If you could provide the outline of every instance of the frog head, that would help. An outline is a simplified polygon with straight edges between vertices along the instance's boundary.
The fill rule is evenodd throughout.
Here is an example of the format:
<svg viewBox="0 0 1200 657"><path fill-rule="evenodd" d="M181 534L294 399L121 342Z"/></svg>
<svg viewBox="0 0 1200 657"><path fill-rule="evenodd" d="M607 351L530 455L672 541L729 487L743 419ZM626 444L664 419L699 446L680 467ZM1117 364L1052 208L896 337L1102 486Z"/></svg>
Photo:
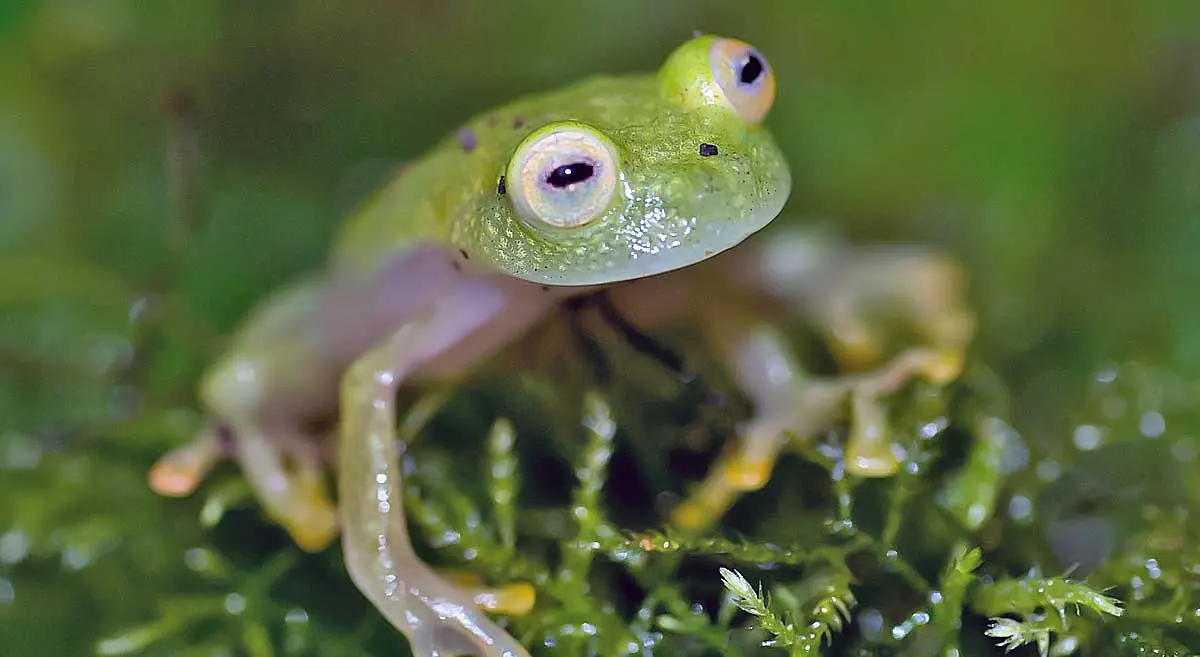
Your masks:
<svg viewBox="0 0 1200 657"><path fill-rule="evenodd" d="M729 249L770 223L780 212L790 192L790 174L781 151L762 123L775 98L775 78L768 60L751 45L732 39L701 35L677 48L655 75L592 78L556 92L530 98L476 119L465 128L472 140L489 140L491 153L473 160L486 184L464 196L453 212L451 241L471 257L514 276L544 285L597 285L644 277L685 267Z"/></svg>

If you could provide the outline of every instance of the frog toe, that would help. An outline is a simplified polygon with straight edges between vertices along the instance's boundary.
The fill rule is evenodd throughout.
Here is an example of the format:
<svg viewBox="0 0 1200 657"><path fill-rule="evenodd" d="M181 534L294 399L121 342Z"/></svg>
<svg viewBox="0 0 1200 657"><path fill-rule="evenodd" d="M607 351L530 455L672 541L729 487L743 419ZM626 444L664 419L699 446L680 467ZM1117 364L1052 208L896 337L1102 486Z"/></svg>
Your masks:
<svg viewBox="0 0 1200 657"><path fill-rule="evenodd" d="M193 493L200 485L215 463L224 456L224 450L217 432L206 429L191 442L164 455L153 465L148 474L148 485L158 494L169 497L185 497Z"/></svg>
<svg viewBox="0 0 1200 657"><path fill-rule="evenodd" d="M757 440L753 436L739 441L734 454L717 462L695 490L672 510L670 520L672 526L688 531L704 530L719 520L742 494L759 490L769 481L775 461L775 452L768 446L782 444L775 440Z"/></svg>
<svg viewBox="0 0 1200 657"><path fill-rule="evenodd" d="M477 606L482 610L492 613L513 616L525 615L531 610L536 600L536 592L532 585L526 582L515 582L496 588L490 588L484 585L483 579L478 573L469 570L453 568L439 568L436 572L444 580L452 585L469 593Z"/></svg>
<svg viewBox="0 0 1200 657"><path fill-rule="evenodd" d="M844 369L852 371L862 370L880 361L883 355L884 347L882 341L876 336L860 326L831 327L827 340L831 353L835 359Z"/></svg>
<svg viewBox="0 0 1200 657"><path fill-rule="evenodd" d="M336 510L328 498L312 496L292 509L283 523L286 530L298 547L307 552L313 553L322 551L336 539L339 533L339 527Z"/></svg>
<svg viewBox="0 0 1200 657"><path fill-rule="evenodd" d="M483 610L491 613L512 616L522 616L528 614L532 609L536 600L536 593L534 587L526 582L516 582L497 588L476 588L470 591L476 606Z"/></svg>
<svg viewBox="0 0 1200 657"><path fill-rule="evenodd" d="M694 532L703 530L711 526L720 519L733 500L734 495L732 490L720 491L709 490L704 493L697 493L688 499L681 502L672 510L669 520L671 526L686 532Z"/></svg>
<svg viewBox="0 0 1200 657"><path fill-rule="evenodd" d="M923 378L936 385L945 385L957 379L962 372L965 364L966 354L965 349L956 347L949 347L928 352L929 353L921 365L919 373Z"/></svg>
<svg viewBox="0 0 1200 657"><path fill-rule="evenodd" d="M774 466L774 457L764 458L736 457L720 470L720 475L729 487L740 492L749 492L756 491L764 487L769 480Z"/></svg>
<svg viewBox="0 0 1200 657"><path fill-rule="evenodd" d="M851 427L844 454L847 472L862 477L885 477L894 474L899 466L899 461L893 448L890 433L887 426L886 409L880 399L856 393L852 395L851 412Z"/></svg>

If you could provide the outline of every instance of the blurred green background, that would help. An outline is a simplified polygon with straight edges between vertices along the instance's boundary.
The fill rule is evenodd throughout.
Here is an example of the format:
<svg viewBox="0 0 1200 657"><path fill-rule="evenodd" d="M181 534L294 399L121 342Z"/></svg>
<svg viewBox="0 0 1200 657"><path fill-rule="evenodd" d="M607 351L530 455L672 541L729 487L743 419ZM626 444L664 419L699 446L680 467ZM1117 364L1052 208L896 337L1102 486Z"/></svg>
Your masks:
<svg viewBox="0 0 1200 657"><path fill-rule="evenodd" d="M758 45L776 67L780 95L768 122L792 163L795 181L788 220L832 220L854 238L938 244L967 261L982 328L975 355L999 374L1012 397L1014 425L1034 448L1050 455L1071 450L1073 425L1101 421L1137 438L1138 417L1094 410L1096 372L1138 361L1157 377L1130 398L1167 416L1166 435L1194 448L1200 333L1200 1L1104 0L1065 2L698 2L690 0L575 2L444 0L137 2L131 0L0 2L0 656L90 655L96 640L155 617L160 596L198 592L194 546L208 533L195 523L196 503L156 499L144 486L144 469L163 448L183 440L192 417L191 385L198 369L253 301L288 277L318 263L339 217L398 163L416 156L470 115L526 92L548 89L589 74L649 70L694 30L734 36ZM195 176L174 176L169 166L192 138L200 158ZM153 340L153 359L132 348Z"/></svg>

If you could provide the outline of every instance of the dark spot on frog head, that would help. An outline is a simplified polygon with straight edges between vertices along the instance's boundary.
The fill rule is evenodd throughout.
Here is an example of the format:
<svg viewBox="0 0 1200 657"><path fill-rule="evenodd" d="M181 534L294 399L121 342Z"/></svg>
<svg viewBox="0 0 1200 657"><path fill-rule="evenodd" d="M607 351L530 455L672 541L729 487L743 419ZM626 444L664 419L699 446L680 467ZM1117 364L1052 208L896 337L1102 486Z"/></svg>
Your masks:
<svg viewBox="0 0 1200 657"><path fill-rule="evenodd" d="M501 175L498 180L497 191L498 195L506 195L506 180L504 175Z"/></svg>
<svg viewBox="0 0 1200 657"><path fill-rule="evenodd" d="M525 120L522 116L518 116L513 119L512 125L513 129L521 129L525 124Z"/></svg>
<svg viewBox="0 0 1200 657"><path fill-rule="evenodd" d="M465 153L469 153L473 152L477 145L477 140L475 132L469 128L463 127L458 130L457 135L458 142Z"/></svg>
<svg viewBox="0 0 1200 657"><path fill-rule="evenodd" d="M715 145L707 143L701 143L699 146L699 154L704 157L714 156L718 155L718 147Z"/></svg>

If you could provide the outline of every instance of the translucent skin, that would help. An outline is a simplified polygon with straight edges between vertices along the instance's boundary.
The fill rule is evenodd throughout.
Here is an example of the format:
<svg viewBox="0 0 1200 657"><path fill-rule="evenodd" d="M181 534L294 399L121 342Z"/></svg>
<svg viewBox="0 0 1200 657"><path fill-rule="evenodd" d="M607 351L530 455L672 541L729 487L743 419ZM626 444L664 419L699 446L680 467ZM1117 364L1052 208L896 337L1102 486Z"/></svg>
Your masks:
<svg viewBox="0 0 1200 657"><path fill-rule="evenodd" d="M406 638L417 657L470 653L491 657L523 657L529 652L490 618L488 612L523 613L534 603L530 585L509 582L499 591L456 587L418 557L408 537L396 434L398 389L432 379L467 377L574 296L603 290L623 313L645 327L682 323L699 326L755 410L733 445L669 519L681 529L699 530L719 518L740 494L762 487L785 443L824 431L852 399L852 432L846 448L847 470L861 476L886 476L898 465L881 424L878 400L917 375L942 382L956 376L972 325L961 307L958 269L934 255L886 250L863 254L801 234L731 249L776 218L790 192L789 168L761 122L774 97L774 80L763 58L754 82L744 82L747 57L762 57L740 41L701 36L678 47L656 75L591 79L559 91L529 98L471 120L349 216L334 246L330 265L273 294L256 308L200 383L200 397L212 422L193 443L164 456L150 473L150 485L163 494L188 495L223 451L232 451L262 507L304 550L322 550L340 535L348 573L362 593ZM568 222L539 223L500 181L523 142L563 120L614 155L609 199ZM826 335L840 361L858 373L818 379L808 376L770 320L788 310L805 315ZM873 317L881 311L897 318L933 346L886 355ZM313 426L336 415L337 503L324 490L325 449ZM544 207L564 207L569 193Z"/></svg>
<svg viewBox="0 0 1200 657"><path fill-rule="evenodd" d="M464 260L536 283L555 285L596 285L638 278L687 266L734 246L775 219L789 195L791 180L785 160L767 129L745 120L718 95L684 92L689 89L715 87L708 56L716 37L700 37L682 46L657 75L591 78L561 90L524 99L472 119L371 199L345 225L333 253L335 267L364 274L375 272L392 254L424 239L451 244ZM563 120L581 121L607 136L618 149L620 164L616 198L605 214L585 227L561 230L531 225L517 216L509 198L497 192L498 182L521 139L543 125ZM718 156L701 156L700 144L716 145Z"/></svg>

